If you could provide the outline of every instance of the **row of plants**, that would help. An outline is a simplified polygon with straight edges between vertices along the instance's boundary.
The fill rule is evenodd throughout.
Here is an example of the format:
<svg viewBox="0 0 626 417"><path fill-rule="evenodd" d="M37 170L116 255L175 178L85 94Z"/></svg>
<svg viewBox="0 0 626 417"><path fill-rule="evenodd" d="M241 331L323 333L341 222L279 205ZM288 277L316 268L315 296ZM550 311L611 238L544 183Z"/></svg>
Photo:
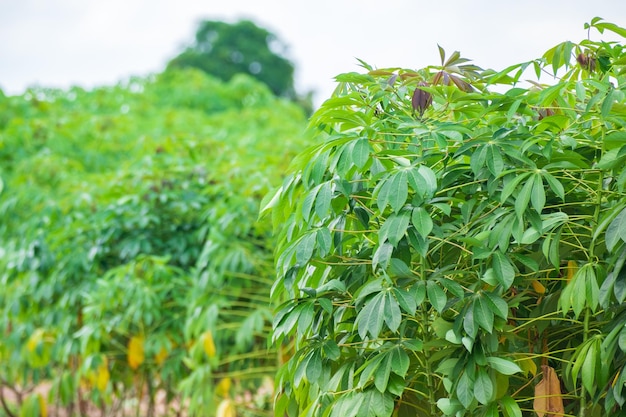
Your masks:
<svg viewBox="0 0 626 417"><path fill-rule="evenodd" d="M305 145L305 117L300 107L274 96L264 84L242 74L225 83L196 70L171 70L146 78L133 78L117 86L85 90L29 89L23 96L0 96L0 255L0 414L10 416L91 415L97 410L104 415L213 415L219 406L221 415L270 415L273 391L272 381L280 356L268 343L272 315L268 296L273 277L271 226L256 221L260 199L281 180L285 162Z"/></svg>
<svg viewBox="0 0 626 417"><path fill-rule="evenodd" d="M586 39L578 43L566 41L548 50L541 58L496 71L481 69L455 52L449 56L440 48L441 64L417 70L397 68L375 69L363 62L364 72L340 74L336 92L313 116L310 123L320 140L295 158L289 178L263 202L263 215L273 220L280 240L276 255L277 280L271 294L278 306L273 323L273 340L292 354L277 376L276 415L341 417L392 416L594 416L625 415L626 390L626 113L626 29L596 17L584 27L591 34L607 34L623 42Z"/></svg>

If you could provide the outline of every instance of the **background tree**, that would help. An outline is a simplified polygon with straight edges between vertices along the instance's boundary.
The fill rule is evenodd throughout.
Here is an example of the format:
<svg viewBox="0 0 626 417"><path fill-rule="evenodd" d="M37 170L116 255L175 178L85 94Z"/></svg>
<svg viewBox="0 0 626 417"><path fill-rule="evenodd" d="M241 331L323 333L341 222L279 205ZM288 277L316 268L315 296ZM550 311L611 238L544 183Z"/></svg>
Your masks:
<svg viewBox="0 0 626 417"><path fill-rule="evenodd" d="M275 35L247 20L243 20L233 24L217 21L205 21L201 22L195 36L195 43L170 62L167 67L194 67L202 70L225 81L230 80L235 74L242 73L249 74L266 84L277 95L295 99L293 80L294 65L280 54L285 48Z"/></svg>
<svg viewBox="0 0 626 417"><path fill-rule="evenodd" d="M278 374L277 415L338 417L479 416L592 416L623 415L626 402L626 123L626 52L622 43L584 40L579 43L564 42L548 50L541 58L496 71L479 69L455 52L448 57L440 47L441 64L418 70L374 69L364 63L366 72L339 75L336 95L325 102L311 120L324 142L305 151L293 162L293 173L267 202L280 232L274 300L282 302L274 319L274 340L294 343L293 355ZM595 17L586 27L626 38L626 30Z"/></svg>

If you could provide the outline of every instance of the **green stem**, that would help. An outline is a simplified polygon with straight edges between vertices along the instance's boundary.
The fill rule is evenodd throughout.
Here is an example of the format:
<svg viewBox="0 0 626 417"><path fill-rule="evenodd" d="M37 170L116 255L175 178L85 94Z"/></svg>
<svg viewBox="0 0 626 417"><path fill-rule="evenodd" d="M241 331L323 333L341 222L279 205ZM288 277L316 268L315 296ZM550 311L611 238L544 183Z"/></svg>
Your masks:
<svg viewBox="0 0 626 417"><path fill-rule="evenodd" d="M600 217L602 200L604 176L602 169L598 173L598 180L596 188L596 197L592 228L595 229L600 222ZM583 332L583 343L586 343L589 338L589 323L592 312L590 308L586 307L584 311ZM579 416L584 417L587 413L587 402L586 400L587 394L584 386L581 382L580 401L580 407ZM591 262L595 262L595 242L592 241L589 248L588 261ZM597 160L600 160L603 155L605 150L604 145L604 140L605 132L602 130L602 136L600 154Z"/></svg>
<svg viewBox="0 0 626 417"><path fill-rule="evenodd" d="M583 331L583 344L587 341L589 337L589 322L591 314L590 308L586 307L584 312ZM580 403L580 408L579 417L585 417L586 413L587 404L586 397L586 390L583 384L581 382Z"/></svg>
<svg viewBox="0 0 626 417"><path fill-rule="evenodd" d="M436 403L434 395L435 390L430 363L430 354L428 348L424 348L424 355L425 373L426 375L429 401L430 413L433 416L437 414ZM430 338L429 327L430 314L428 310L422 307L422 320L423 336L422 336L424 344L427 345ZM425 284L427 283L427 277L426 259L421 256L420 269L420 275Z"/></svg>

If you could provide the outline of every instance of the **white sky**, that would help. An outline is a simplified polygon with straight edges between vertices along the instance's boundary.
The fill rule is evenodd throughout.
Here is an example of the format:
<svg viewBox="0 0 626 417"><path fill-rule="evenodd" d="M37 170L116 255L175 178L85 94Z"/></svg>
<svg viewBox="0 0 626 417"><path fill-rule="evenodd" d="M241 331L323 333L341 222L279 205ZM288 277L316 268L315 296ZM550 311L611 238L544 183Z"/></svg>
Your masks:
<svg viewBox="0 0 626 417"><path fill-rule="evenodd" d="M67 87L73 85L88 87L115 83L132 75L144 75L162 70L167 61L193 40L197 22L202 19L234 21L240 18L249 18L274 33L289 47L288 56L296 65L296 86L299 91L316 90L315 102L319 103L331 93L334 87L333 77L342 72L359 71L357 57L376 67L398 66L416 69L439 61L437 43L450 52L457 50L483 68L500 68L537 57L554 44L566 40L579 41L587 36L582 24L597 16L626 27L626 0L446 0L317 0L313 1L279 0L0 0L0 87L8 94L21 94L27 86Z"/></svg>

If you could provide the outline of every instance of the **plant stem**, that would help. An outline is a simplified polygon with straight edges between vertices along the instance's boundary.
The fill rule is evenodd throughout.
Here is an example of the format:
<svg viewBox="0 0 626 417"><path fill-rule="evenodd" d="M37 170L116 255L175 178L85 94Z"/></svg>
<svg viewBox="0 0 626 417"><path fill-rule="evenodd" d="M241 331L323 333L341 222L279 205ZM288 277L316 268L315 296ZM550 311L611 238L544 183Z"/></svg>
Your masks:
<svg viewBox="0 0 626 417"><path fill-rule="evenodd" d="M424 360L428 391L430 414L433 416L437 414L436 403L434 396L434 392L435 392L430 363L429 349L424 349ZM428 325L430 318L429 310L422 308L422 315L423 341L425 345L428 343L430 334ZM421 256L420 271L421 278L426 284L427 280L426 277L427 271L425 258Z"/></svg>
<svg viewBox="0 0 626 417"><path fill-rule="evenodd" d="M590 308L586 307L584 312L583 333L583 344L587 341L589 337L589 321L591 314ZM584 417L586 414L586 390L583 384L581 382L580 402L580 406L579 417Z"/></svg>

